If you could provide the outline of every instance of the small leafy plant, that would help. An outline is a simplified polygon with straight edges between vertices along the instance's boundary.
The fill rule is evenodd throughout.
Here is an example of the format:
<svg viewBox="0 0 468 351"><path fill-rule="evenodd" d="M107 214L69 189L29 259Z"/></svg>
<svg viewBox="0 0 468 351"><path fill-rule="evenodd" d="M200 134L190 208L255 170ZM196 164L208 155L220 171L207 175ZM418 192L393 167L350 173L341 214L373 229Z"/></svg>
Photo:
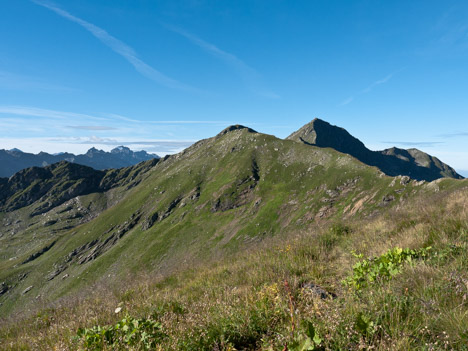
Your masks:
<svg viewBox="0 0 468 351"><path fill-rule="evenodd" d="M362 259L353 265L353 274L344 281L344 284L352 287L358 291L379 280L389 280L394 276L401 272L402 266L407 263L411 263L414 259L425 258L428 256L431 247L415 250L407 248L403 249L398 247L389 250L381 256L364 259L362 254L353 254L355 258Z"/></svg>
<svg viewBox="0 0 468 351"><path fill-rule="evenodd" d="M110 326L95 326L91 328L81 328L78 330L76 340L82 339L83 345L86 350L101 350L110 348L112 349L127 346L135 346L142 350L152 350L167 336L162 330L161 324L155 320L142 318L143 319L136 319L128 315L114 325Z"/></svg>
<svg viewBox="0 0 468 351"><path fill-rule="evenodd" d="M356 316L355 323L355 328L364 336L371 336L374 332L374 323L369 316L368 316L362 312L361 312Z"/></svg>
<svg viewBox="0 0 468 351"><path fill-rule="evenodd" d="M314 326L310 321L306 320L303 324L305 330L303 335L298 335L290 345L288 345L288 350L293 351L317 351L322 349L321 345L322 341L321 337L316 330Z"/></svg>

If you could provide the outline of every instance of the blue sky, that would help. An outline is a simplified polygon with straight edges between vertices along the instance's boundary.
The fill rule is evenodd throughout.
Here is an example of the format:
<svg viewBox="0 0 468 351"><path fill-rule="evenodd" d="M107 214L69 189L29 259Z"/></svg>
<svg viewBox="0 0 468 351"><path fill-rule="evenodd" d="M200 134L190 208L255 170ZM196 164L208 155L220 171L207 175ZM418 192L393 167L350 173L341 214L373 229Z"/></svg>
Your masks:
<svg viewBox="0 0 468 351"><path fill-rule="evenodd" d="M394 145L403 148L415 147L434 155L468 176L468 1L374 1L278 1L216 1L84 0L80 1L2 0L0 6L0 148L17 148L33 153L68 151L80 153L93 146L108 150L120 144L161 154L179 151L194 141L214 135L230 124L245 124L261 132L284 137L316 117L345 128L372 149L384 149Z"/></svg>

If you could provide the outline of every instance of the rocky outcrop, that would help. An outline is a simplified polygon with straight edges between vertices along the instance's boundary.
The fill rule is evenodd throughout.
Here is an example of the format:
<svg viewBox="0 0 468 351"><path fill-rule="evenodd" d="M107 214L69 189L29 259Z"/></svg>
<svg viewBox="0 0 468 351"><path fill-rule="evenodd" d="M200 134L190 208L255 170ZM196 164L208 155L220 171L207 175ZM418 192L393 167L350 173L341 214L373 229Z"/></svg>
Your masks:
<svg viewBox="0 0 468 351"><path fill-rule="evenodd" d="M253 199L253 191L257 185L260 178L258 165L254 158L251 165L250 174L243 177L226 189L224 191L213 203L211 209L212 212L216 212L220 211L222 212L239 207L248 203Z"/></svg>
<svg viewBox="0 0 468 351"><path fill-rule="evenodd" d="M303 283L301 286L303 292L310 294L321 299L326 299L333 298L331 299L337 298L337 295L334 293L326 290L317 284L308 282L309 283Z"/></svg>
<svg viewBox="0 0 468 351"><path fill-rule="evenodd" d="M149 216L143 221L142 226L142 230L147 230L152 227L159 217L159 213L157 212L155 212Z"/></svg>
<svg viewBox="0 0 468 351"><path fill-rule="evenodd" d="M33 286L31 286L27 287L27 288L23 290L22 295L25 295L26 294L33 289Z"/></svg>
<svg viewBox="0 0 468 351"><path fill-rule="evenodd" d="M114 246L120 239L137 225L141 217L141 213L134 213L130 218L120 225L113 227L106 231L103 236L107 235L107 237L93 240L81 246L76 248L65 256L60 263L55 263L53 269L44 279L48 281L52 280L63 272L73 263L82 265L96 259Z"/></svg>
<svg viewBox="0 0 468 351"><path fill-rule="evenodd" d="M110 234L107 238L98 240L91 245L86 245L84 249L78 250L79 255L75 255L77 264L82 264L86 263L95 259L101 255L112 247L128 232L135 227L141 217L141 215L137 213L132 215L128 220L121 224L110 230Z"/></svg>
<svg viewBox="0 0 468 351"><path fill-rule="evenodd" d="M39 251L32 254L25 260L20 264L25 264L32 261L36 259L52 248L56 242L57 241L54 241L48 245L44 247L40 250Z"/></svg>
<svg viewBox="0 0 468 351"><path fill-rule="evenodd" d="M8 285L4 282L3 281L0 285L0 296L4 295L9 289Z"/></svg>

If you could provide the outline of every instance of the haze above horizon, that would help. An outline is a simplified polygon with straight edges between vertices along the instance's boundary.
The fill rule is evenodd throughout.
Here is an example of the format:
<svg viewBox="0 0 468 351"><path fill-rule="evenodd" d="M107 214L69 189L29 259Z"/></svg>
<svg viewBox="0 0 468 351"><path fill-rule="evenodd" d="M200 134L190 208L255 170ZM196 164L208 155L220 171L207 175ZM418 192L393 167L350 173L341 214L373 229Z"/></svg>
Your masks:
<svg viewBox="0 0 468 351"><path fill-rule="evenodd" d="M243 124L256 130L283 138L317 117L344 128L374 150L395 146L403 148L415 147L439 158L468 177L468 107L466 96L468 84L468 4L464 1L395 1L391 2L365 1L260 1L212 2L200 0L164 1L83 0L79 2L35 0L2 1L0 20L0 149L18 148L26 152L64 152L83 153L93 146L108 151L118 145L160 154L177 152L199 139L211 137L230 124Z"/></svg>

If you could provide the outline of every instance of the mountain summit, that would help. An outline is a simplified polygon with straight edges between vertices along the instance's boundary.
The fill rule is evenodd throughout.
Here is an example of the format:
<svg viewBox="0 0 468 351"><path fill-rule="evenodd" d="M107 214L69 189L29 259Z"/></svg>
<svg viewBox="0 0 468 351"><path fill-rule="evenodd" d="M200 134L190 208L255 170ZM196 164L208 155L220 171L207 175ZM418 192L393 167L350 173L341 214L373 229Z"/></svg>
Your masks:
<svg viewBox="0 0 468 351"><path fill-rule="evenodd" d="M435 157L414 148L406 150L393 147L393 148L377 151L370 150L358 139L349 134L345 129L333 125L320 119L316 118L286 138L288 139L310 145L326 148L332 148L343 153L349 154L364 163L368 165L376 167L389 176L405 175L414 179L430 181L444 177L460 179L464 178L452 168Z"/></svg>

